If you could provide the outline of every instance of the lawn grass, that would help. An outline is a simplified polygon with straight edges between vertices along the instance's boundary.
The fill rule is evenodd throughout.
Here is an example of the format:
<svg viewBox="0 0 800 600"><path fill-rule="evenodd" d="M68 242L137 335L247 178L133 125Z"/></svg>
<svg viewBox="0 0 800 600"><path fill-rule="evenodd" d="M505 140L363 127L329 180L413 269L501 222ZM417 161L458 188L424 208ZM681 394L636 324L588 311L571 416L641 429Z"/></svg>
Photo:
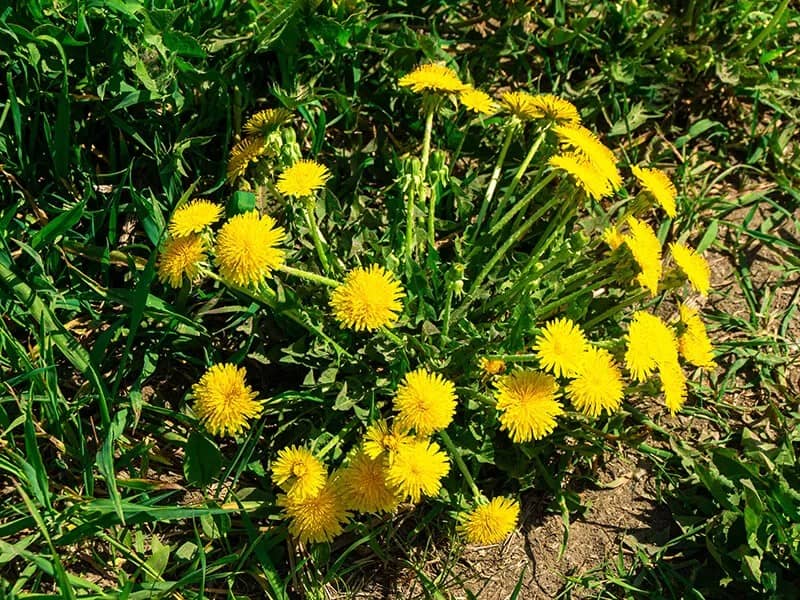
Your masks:
<svg viewBox="0 0 800 600"><path fill-rule="evenodd" d="M612 416L557 432L529 456L508 441L459 430L453 439L486 492L506 493L510 473L516 490L545 493L550 511L577 520L585 508L572 485L622 448L646 461L672 519L668 541L656 548L640 546L623 558L565 579L562 597L792 597L800 551L800 475L797 464L800 207L798 10L784 0L731 3L699 0L677 7L665 2L435 2L206 2L23 3L0 10L0 60L4 66L0 118L0 377L0 597L342 597L384 586L399 598L414 588L422 598L467 593L456 568L462 548L448 517L464 498L453 478L441 499L396 519L381 517L354 526L337 542L298 548L286 538L266 460L284 445L314 439L335 461L405 372L423 355L457 373L475 369L475 355L508 336L508 353L520 353L543 321L562 312L563 290L550 282L541 296L498 307L460 269L455 242L499 144L474 125L465 135L445 118L434 127L433 148L447 148L451 179L439 189L442 246L403 274L416 294L407 311L421 332L418 344L399 349L384 336L364 341L323 328L326 289L284 278L274 299L208 285L174 291L157 280L157 252L172 211L188 197L212 197L235 213L237 202L274 206L268 195L234 195L226 182L226 161L247 117L263 107L284 106L296 113L303 155L323 160L334 174L317 206L323 237L337 241L338 259L351 266L365 252L403 270L391 246L405 234L404 190L414 168L405 155L418 147L426 125L416 96L398 92L397 79L424 61L444 61L481 89L554 92L577 104L586 125L603 133L624 163L664 166L677 184L680 218L658 230L662 239L688 239L710 257L717 287L705 307L721 368L692 382L689 403L676 419L634 401ZM208 439L186 407L189 391L208 365L221 360L248 365L248 380L270 403L270 419L260 419L240 440ZM286 218L300 266L312 264L316 251L301 213ZM443 318L434 307L462 287L476 302L451 316L452 339L441 336ZM580 293L575 304L605 332L620 330ZM509 146L505 176L511 178L528 149L517 141ZM483 400L475 385L458 388L472 408ZM565 230L562 243L584 243ZM522 260L518 251L500 264Z"/></svg>

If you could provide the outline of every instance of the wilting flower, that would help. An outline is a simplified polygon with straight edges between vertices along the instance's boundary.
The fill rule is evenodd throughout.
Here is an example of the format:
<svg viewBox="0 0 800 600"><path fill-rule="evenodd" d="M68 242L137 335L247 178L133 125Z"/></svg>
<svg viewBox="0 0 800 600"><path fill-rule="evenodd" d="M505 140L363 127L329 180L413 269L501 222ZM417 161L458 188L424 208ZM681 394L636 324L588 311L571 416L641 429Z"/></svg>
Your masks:
<svg viewBox="0 0 800 600"><path fill-rule="evenodd" d="M568 318L560 318L547 322L541 333L537 338L533 348L543 369L553 372L557 377L564 376L570 377L577 368L584 352L589 345L581 328Z"/></svg>
<svg viewBox="0 0 800 600"><path fill-rule="evenodd" d="M385 420L381 419L373 423L368 427L364 437L363 449L367 456L373 459L377 459L382 458L391 463L398 450L403 446L415 440L406 430L395 426L390 428Z"/></svg>
<svg viewBox="0 0 800 600"><path fill-rule="evenodd" d="M426 436L436 431L446 428L452 421L456 406L455 384L438 374L432 374L423 369L418 369L407 374L398 389L394 403L394 408L398 413L396 422L400 426L407 429L413 428L418 435Z"/></svg>
<svg viewBox="0 0 800 600"><path fill-rule="evenodd" d="M295 446L290 446L279 451L278 456L272 465L273 482L280 487L290 496L296 499L301 499L317 494L326 481L327 473L325 466L307 449Z"/></svg>
<svg viewBox="0 0 800 600"><path fill-rule="evenodd" d="M633 316L627 337L628 346L625 356L626 366L634 379L641 382L646 381L659 365L677 362L678 350L676 337L672 329L658 317L643 311L636 311Z"/></svg>
<svg viewBox="0 0 800 600"><path fill-rule="evenodd" d="M685 327L685 331L679 336L678 343L680 352L689 363L697 367L709 370L716 368L713 352L713 346L709 338L704 324L701 319L698 311L682 303L679 308L680 318Z"/></svg>
<svg viewBox="0 0 800 600"><path fill-rule="evenodd" d="M285 516L291 519L289 526L290 533L299 539L300 543L315 542L329 542L342 533L344 524L348 521L350 514L346 509L340 483L334 478L328 478L324 484L317 493L311 496L301 498L290 495L278 495L277 504L283 507Z"/></svg>
<svg viewBox="0 0 800 600"><path fill-rule="evenodd" d="M217 236L216 245L216 260L223 278L237 285L245 286L260 283L275 269L281 266L284 260L284 252L276 246L285 238L285 231L277 225L274 219L268 215L260 216L255 210L234 216L222 226Z"/></svg>
<svg viewBox="0 0 800 600"><path fill-rule="evenodd" d="M462 516L462 521L459 526L459 530L469 543L476 544L495 544L503 541L515 528L519 514L519 505L517 501L506 497L497 497L485 504L481 504Z"/></svg>
<svg viewBox="0 0 800 600"><path fill-rule="evenodd" d="M633 174L642 186L644 190L650 193L662 207L668 216L674 218L676 215L676 198L677 192L675 186L664 172L658 169L646 168L642 168L635 165L631 167Z"/></svg>
<svg viewBox="0 0 800 600"><path fill-rule="evenodd" d="M460 93L466 86L460 80L457 74L451 69L445 66L437 64L426 64L417 67L411 72L400 78L398 82L401 87L408 87L417 93L429 92L442 93Z"/></svg>
<svg viewBox="0 0 800 600"><path fill-rule="evenodd" d="M710 288L710 269L706 260L700 255L690 248L680 243L672 243L670 246L671 254L681 271L685 274L693 288L703 296L707 295Z"/></svg>
<svg viewBox="0 0 800 600"><path fill-rule="evenodd" d="M438 444L422 439L417 439L399 447L392 462L388 467L387 480L404 497L410 497L411 501L415 503L421 499L422 495L431 496L438 494L441 484L441 480L449 470L448 456L440 450Z"/></svg>
<svg viewBox="0 0 800 600"><path fill-rule="evenodd" d="M562 144L573 149L575 153L585 158L606 181L612 192L622 186L622 178L616 165L616 158L611 150L607 147L589 130L581 125L573 124L554 126L555 132Z"/></svg>
<svg viewBox="0 0 800 600"><path fill-rule="evenodd" d="M326 167L312 160L299 160L281 174L278 180L276 187L281 194L302 197L310 196L316 190L322 188L330 177L330 173Z"/></svg>
<svg viewBox="0 0 800 600"><path fill-rule="evenodd" d="M558 386L554 378L544 373L530 370L518 370L501 378L496 384L495 396L502 430L507 430L513 442L526 442L532 439L538 440L552 432L556 425L556 416L563 414L563 408L556 398Z"/></svg>
<svg viewBox="0 0 800 600"><path fill-rule="evenodd" d="M383 326L392 326L397 320L403 306L401 301L404 295L402 287L392 273L377 265L373 265L368 268L358 267L349 272L343 284L334 290L331 296L330 304L336 318L342 325L359 331L366 330L375 330Z"/></svg>
<svg viewBox="0 0 800 600"><path fill-rule="evenodd" d="M397 492L387 481L387 464L384 460L371 458L360 448L351 458L348 465L340 472L342 489L347 507L362 513L392 511L398 506L400 499Z"/></svg>
<svg viewBox="0 0 800 600"><path fill-rule="evenodd" d="M252 138L246 138L235 145L230 153L227 168L227 177L230 182L239 177L243 176L246 172L248 165L262 155L266 151L263 139L251 137Z"/></svg>
<svg viewBox="0 0 800 600"><path fill-rule="evenodd" d="M584 354L575 378L567 387L567 393L573 405L579 410L592 417L597 417L602 411L615 412L619 407L623 397L623 384L621 374L611 355L607 350L594 347L590 347Z"/></svg>
<svg viewBox="0 0 800 600"><path fill-rule="evenodd" d="M190 201L177 209L172 216L169 226L169 233L174 237L185 237L195 233L200 233L207 227L217 222L222 217L222 206L204 199Z"/></svg>
<svg viewBox="0 0 800 600"><path fill-rule="evenodd" d="M474 112L489 116L497 113L497 107L490 96L484 92L476 89L471 86L467 86L460 92L459 99L466 108Z"/></svg>
<svg viewBox="0 0 800 600"><path fill-rule="evenodd" d="M598 170L594 164L589 161L582 155L575 153L568 153L552 156L547 162L553 167L564 171L571 175L575 182L592 197L597 200L601 199L612 194L613 190L609 184L607 178Z"/></svg>
<svg viewBox="0 0 800 600"><path fill-rule="evenodd" d="M245 123L243 128L246 134L251 136L260 135L267 135L290 121L292 114L289 110L282 108L275 108L273 109L267 109L257 112Z"/></svg>
<svg viewBox="0 0 800 600"><path fill-rule="evenodd" d="M205 245L201 237L196 234L185 237L167 239L161 251L158 266L158 274L160 281L167 283L174 288L180 288L185 277L188 281L193 281L199 276L202 266L206 259Z"/></svg>
<svg viewBox="0 0 800 600"><path fill-rule="evenodd" d="M640 285L650 291L653 296L657 293L658 285L662 273L661 254L661 245L651 227L644 222L629 216L628 223L631 234L625 237L625 241L641 271L637 276Z"/></svg>
<svg viewBox="0 0 800 600"><path fill-rule="evenodd" d="M257 394L245 382L246 369L230 364L216 364L209 368L199 381L192 387L195 400L193 410L206 429L214 435L234 435L247 428L249 419L257 417L261 413L262 405L256 400Z"/></svg>

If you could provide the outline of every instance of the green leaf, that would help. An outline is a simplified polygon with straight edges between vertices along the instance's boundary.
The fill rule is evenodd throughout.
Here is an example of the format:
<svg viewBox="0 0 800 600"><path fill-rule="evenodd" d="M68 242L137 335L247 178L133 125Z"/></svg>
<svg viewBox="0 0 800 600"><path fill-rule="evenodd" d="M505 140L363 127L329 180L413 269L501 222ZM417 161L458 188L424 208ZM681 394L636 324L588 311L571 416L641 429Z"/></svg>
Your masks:
<svg viewBox="0 0 800 600"><path fill-rule="evenodd" d="M254 210L256 205L256 196L253 192L237 191L232 194L227 206L227 213L229 217L248 212Z"/></svg>
<svg viewBox="0 0 800 600"><path fill-rule="evenodd" d="M219 475L222 465L222 456L216 444L201 433L192 431L186 443L185 451L184 474L188 482L198 487L204 487L208 485Z"/></svg>
<svg viewBox="0 0 800 600"><path fill-rule="evenodd" d="M197 41L190 35L178 31L168 30L163 33L163 40L164 44L169 50L178 55L199 58L204 58L206 53Z"/></svg>

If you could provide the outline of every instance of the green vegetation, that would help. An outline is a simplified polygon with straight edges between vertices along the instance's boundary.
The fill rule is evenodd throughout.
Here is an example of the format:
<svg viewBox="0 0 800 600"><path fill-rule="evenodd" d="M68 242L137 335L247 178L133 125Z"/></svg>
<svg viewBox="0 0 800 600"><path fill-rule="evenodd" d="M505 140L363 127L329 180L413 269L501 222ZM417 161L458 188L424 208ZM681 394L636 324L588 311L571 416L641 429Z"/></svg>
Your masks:
<svg viewBox="0 0 800 600"><path fill-rule="evenodd" d="M567 526L586 512L578 488L596 483L598 466L622 454L644 464L671 525L658 545L630 541L617 560L563 578L562 597L641 598L793 597L800 549L799 395L800 391L800 152L796 143L800 113L800 12L786 0L655 2L562 1L412 2L94 0L89 2L20 2L0 10L0 316L0 598L347 597L366 585L407 597L412 579L419 597L481 596L457 570L462 541L453 516L475 505L474 492L528 500L533 490ZM498 426L490 377L479 370L479 358L500 355L511 365L536 366L531 349L549 318L570 317L623 364L626 332L637 308L671 318L690 288L663 286L653 299L632 280L636 266L602 244L602 231L636 204L628 164L662 167L678 188L676 219L652 207L641 211L664 245L679 241L706 252L715 285L702 307L719 368L690 376L688 401L675 418L664 408L658 379L630 385L620 410L592 418L569 406L551 435L517 445ZM422 365L456 382L457 418L438 441L452 460L438 496L389 516L360 517L333 543L298 544L283 520L271 471L277 452L290 444L309 445L333 470L377 417L391 415L392 396L406 373ZM447 98L431 123L431 154L422 152L428 104L397 81L427 61L445 64L476 87L497 97L509 89L556 94L578 106L583 123L615 151L629 192L579 205L574 185L543 162L557 151L557 138L529 126L510 135L497 192L485 212L480 208L507 129L503 116L474 119ZM160 254L174 209L198 196L224 205L227 218L256 208L273 216L288 234L282 245L292 260L260 287L226 285L217 278L174 289L159 279ZM398 327L364 334L340 327L332 315L327 277L339 282L357 265L379 264L394 272L407 294ZM246 366L248 384L266 401L262 416L238 437L209 435L193 411L192 387L213 363ZM251 114L275 106L289 109L293 121L270 141L277 149L233 184L226 175L229 156ZM287 202L269 185L301 155L326 165L332 176L313 204ZM509 593L523 599L530 570L510 574ZM539 151L514 190L508 187L533 144ZM407 236L408 198L416 199L412 237ZM427 222L433 197L438 218Z"/></svg>

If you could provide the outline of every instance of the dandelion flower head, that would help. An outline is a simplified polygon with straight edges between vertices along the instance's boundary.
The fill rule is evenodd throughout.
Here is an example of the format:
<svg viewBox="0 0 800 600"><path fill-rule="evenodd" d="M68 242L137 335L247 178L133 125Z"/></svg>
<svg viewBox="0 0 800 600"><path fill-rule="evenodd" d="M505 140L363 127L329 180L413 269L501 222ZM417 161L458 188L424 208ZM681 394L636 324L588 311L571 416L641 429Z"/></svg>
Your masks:
<svg viewBox="0 0 800 600"><path fill-rule="evenodd" d="M398 388L394 402L394 408L397 413L397 423L402 427L408 429L414 429L418 435L425 436L446 428L452 420L455 412L457 400L455 392L455 385L450 381L437 374L430 373L424 369L420 368L405 375L404 380Z"/></svg>
<svg viewBox="0 0 800 600"><path fill-rule="evenodd" d="M614 412L619 408L623 395L623 383L621 374L611 355L607 350L594 347L590 347L584 355L579 369L575 378L567 387L567 393L575 408L592 417L597 417L603 411Z"/></svg>
<svg viewBox="0 0 800 600"><path fill-rule="evenodd" d="M278 180L276 187L281 194L299 197L304 197L311 196L314 191L323 187L330 177L330 173L326 167L315 161L306 159L301 159L295 163L281 174Z"/></svg>
<svg viewBox="0 0 800 600"><path fill-rule="evenodd" d="M254 210L233 217L223 225L218 233L216 241L216 260L223 278L236 285L245 286L261 283L274 269L280 268L284 261L284 252L276 246L285 238L285 231L277 225L274 219L267 215L261 216Z"/></svg>
<svg viewBox="0 0 800 600"><path fill-rule="evenodd" d="M713 346L707 334L706 328L697 310L682 303L679 308L680 318L685 327L685 331L680 336L678 342L680 352L689 363L697 367L708 370L714 369L717 365L714 359Z"/></svg>
<svg viewBox="0 0 800 600"><path fill-rule="evenodd" d="M552 94L541 94L531 96L530 100L530 104L538 113L537 118L546 119L559 123L563 123L577 125L581 120L580 115L576 107L570 102Z"/></svg>
<svg viewBox="0 0 800 600"><path fill-rule="evenodd" d="M201 378L193 387L194 403L193 410L206 429L213 435L235 435L247 428L249 419L258 417L262 409L261 403L256 399L257 395L245 381L246 372L244 368L238 368L232 364L216 364L209 368Z"/></svg>
<svg viewBox="0 0 800 600"><path fill-rule="evenodd" d="M485 357L481 357L479 360L478 365L484 374L488 376L495 376L504 373L506 369L506 362L500 359L489 359Z"/></svg>
<svg viewBox="0 0 800 600"><path fill-rule="evenodd" d="M537 338L533 348L543 369L553 373L558 377L564 376L569 377L573 375L578 366L583 354L588 347L587 341L581 328L568 318L560 318L547 322L541 333Z"/></svg>
<svg viewBox="0 0 800 600"><path fill-rule="evenodd" d="M169 233L174 237L185 237L195 233L200 233L207 227L217 222L222 217L222 206L207 200L200 199L193 200L181 206L173 214L169 226Z"/></svg>
<svg viewBox="0 0 800 600"><path fill-rule="evenodd" d="M352 457L349 463L341 472L341 482L346 505L351 509L362 513L381 512L390 512L398 506L400 499L396 491L387 481L387 466L384 460L371 458L360 448Z"/></svg>
<svg viewBox="0 0 800 600"><path fill-rule="evenodd" d="M603 231L602 238L605 243L613 250L618 249L625 242L625 238L618 229L616 226L610 226Z"/></svg>
<svg viewBox="0 0 800 600"><path fill-rule="evenodd" d="M419 502L422 496L435 496L439 492L441 485L441 480L449 470L449 463L447 455L439 449L438 444L422 439L417 439L400 446L392 462L388 467L387 478L388 483L396 488L402 497L409 497L413 503Z"/></svg>
<svg viewBox="0 0 800 600"><path fill-rule="evenodd" d="M616 165L616 158L612 151L599 140L596 135L586 128L577 124L557 125L554 130L559 139L564 146L571 147L577 154L582 156L592 165L605 180L612 191L619 189L622 184L622 177Z"/></svg>
<svg viewBox="0 0 800 600"><path fill-rule="evenodd" d="M644 222L633 217L628 217L628 223L631 234L625 237L625 241L641 271L636 277L642 287L649 290L654 297L656 295L662 272L661 255L661 245L651 227Z"/></svg>
<svg viewBox="0 0 800 600"><path fill-rule="evenodd" d="M687 396L686 377L677 361L666 363L659 366L659 373L665 398L665 404L672 414L678 411L685 403Z"/></svg>
<svg viewBox="0 0 800 600"><path fill-rule="evenodd" d="M467 86L460 92L459 99L466 108L474 112L485 115L490 116L496 113L498 109L491 97L486 93L476 89L471 86Z"/></svg>
<svg viewBox="0 0 800 600"><path fill-rule="evenodd" d="M397 320L403 306L401 301L404 295L402 287L392 273L377 265L373 265L367 268L358 267L349 272L343 284L336 288L331 295L330 305L336 318L342 325L359 331L366 330L373 331L383 326L392 326Z"/></svg>
<svg viewBox="0 0 800 600"><path fill-rule="evenodd" d="M594 164L589 161L582 155L573 152L551 156L548 162L550 166L564 171L569 174L582 189L593 198L598 200L611 195L613 191L606 177L598 170Z"/></svg>
<svg viewBox="0 0 800 600"><path fill-rule="evenodd" d="M246 134L251 136L260 135L267 135L290 121L292 117L292 113L288 110L283 108L274 108L260 111L256 113L248 119L243 128Z"/></svg>
<svg viewBox="0 0 800 600"><path fill-rule="evenodd" d="M429 92L442 93L459 93L467 87L461 81L455 71L443 65L433 63L418 66L411 72L400 78L398 82L401 87L408 87L417 93Z"/></svg>
<svg viewBox="0 0 800 600"><path fill-rule="evenodd" d="M186 237L172 238L166 240L160 254L158 266L158 276L162 282L167 283L174 288L180 288L185 278L190 281L194 281L200 274L202 264L206 261L205 245L201 237L197 235L191 235Z"/></svg>
<svg viewBox="0 0 800 600"><path fill-rule="evenodd" d="M286 492L292 498L301 499L316 494L326 482L327 474L325 466L307 449L295 446L290 446L279 451L276 460L272 463L273 482Z"/></svg>
<svg viewBox="0 0 800 600"><path fill-rule="evenodd" d="M517 443L540 439L552 432L556 426L556 416L563 414L563 408L556 398L558 387L556 381L551 375L531 370L517 370L503 377L496 383L495 395L502 430L507 430L512 441Z"/></svg>
<svg viewBox="0 0 800 600"><path fill-rule="evenodd" d="M506 497L497 497L485 504L479 505L463 516L458 528L468 543L485 545L500 543L514 530L519 516L520 507L517 501Z"/></svg>
<svg viewBox="0 0 800 600"><path fill-rule="evenodd" d="M345 506L345 501L338 481L334 478L328 478L318 492L311 496L299 498L288 495L278 495L277 503L284 508L284 515L290 519L289 530L301 543L316 542L330 542L341 533L350 516Z"/></svg>
<svg viewBox="0 0 800 600"><path fill-rule="evenodd" d="M699 254L690 248L680 243L672 243L670 246L671 254L679 268L687 277L692 287L703 296L707 296L710 286L710 269L706 260Z"/></svg>
<svg viewBox="0 0 800 600"><path fill-rule="evenodd" d="M246 138L235 145L230 152L227 168L227 177L229 181L233 181L238 177L243 177L249 164L257 159L267 151L263 140L258 138L251 137Z"/></svg>
<svg viewBox="0 0 800 600"><path fill-rule="evenodd" d="M391 463L398 450L415 439L404 429L394 426L390 428L386 421L382 419L375 422L368 427L364 437L363 450L368 457L373 459L384 458Z"/></svg>
<svg viewBox="0 0 800 600"><path fill-rule="evenodd" d="M668 363L677 362L678 350L676 337L671 328L658 317L644 311L638 311L634 313L627 337L627 350L625 356L625 364L634 380L642 382L648 379L657 366Z"/></svg>
<svg viewBox="0 0 800 600"><path fill-rule="evenodd" d="M652 195L658 203L665 211L669 217L674 218L676 215L676 199L677 191L674 185L667 175L662 171L658 169L648 168L644 168L633 165L631 168L633 174L644 190Z"/></svg>

